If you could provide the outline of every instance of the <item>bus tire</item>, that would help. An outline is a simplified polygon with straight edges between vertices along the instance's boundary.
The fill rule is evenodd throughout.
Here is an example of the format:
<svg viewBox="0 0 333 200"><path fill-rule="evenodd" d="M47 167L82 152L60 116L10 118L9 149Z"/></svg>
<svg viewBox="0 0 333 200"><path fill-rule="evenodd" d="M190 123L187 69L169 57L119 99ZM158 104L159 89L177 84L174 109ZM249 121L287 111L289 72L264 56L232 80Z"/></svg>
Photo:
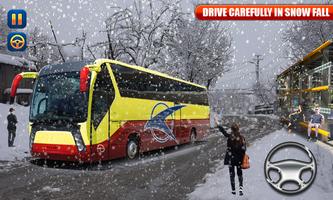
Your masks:
<svg viewBox="0 0 333 200"><path fill-rule="evenodd" d="M190 134L190 143L193 144L196 142L196 131L193 127Z"/></svg>
<svg viewBox="0 0 333 200"><path fill-rule="evenodd" d="M132 159L136 158L138 156L139 152L139 147L138 140L135 138L129 138L126 149L127 158Z"/></svg>

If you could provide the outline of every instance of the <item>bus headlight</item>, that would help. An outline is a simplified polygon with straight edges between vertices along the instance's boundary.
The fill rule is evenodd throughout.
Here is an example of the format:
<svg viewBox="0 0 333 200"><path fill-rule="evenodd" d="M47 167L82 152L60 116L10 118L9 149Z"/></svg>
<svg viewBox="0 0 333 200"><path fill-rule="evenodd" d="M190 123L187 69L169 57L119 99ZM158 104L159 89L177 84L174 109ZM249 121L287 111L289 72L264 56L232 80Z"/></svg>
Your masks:
<svg viewBox="0 0 333 200"><path fill-rule="evenodd" d="M80 133L76 132L73 133L75 134L73 134L76 145L78 149L78 151L79 151L81 152L86 150L86 148Z"/></svg>
<svg viewBox="0 0 333 200"><path fill-rule="evenodd" d="M83 141L77 140L76 139L76 144L78 149L80 152L85 150L85 145L81 142Z"/></svg>
<svg viewBox="0 0 333 200"><path fill-rule="evenodd" d="M34 131L32 131L30 135L29 146L31 152L32 150L32 146L34 141L35 135L36 132Z"/></svg>

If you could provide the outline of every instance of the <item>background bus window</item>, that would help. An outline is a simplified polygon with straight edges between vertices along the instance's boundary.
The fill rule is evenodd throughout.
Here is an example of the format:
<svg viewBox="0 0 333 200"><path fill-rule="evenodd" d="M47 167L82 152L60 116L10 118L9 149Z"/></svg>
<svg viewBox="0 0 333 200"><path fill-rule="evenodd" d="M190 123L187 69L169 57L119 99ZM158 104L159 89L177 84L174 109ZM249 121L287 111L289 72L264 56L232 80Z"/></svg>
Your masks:
<svg viewBox="0 0 333 200"><path fill-rule="evenodd" d="M285 87L288 91L290 88L290 74L288 74L285 79Z"/></svg>
<svg viewBox="0 0 333 200"><path fill-rule="evenodd" d="M329 103L332 104L333 107L333 89L330 88L329 91Z"/></svg>
<svg viewBox="0 0 333 200"><path fill-rule="evenodd" d="M285 79L286 78L280 78L278 81L278 85L277 92L281 95L284 93L282 91L287 89L285 82L286 82Z"/></svg>
<svg viewBox="0 0 333 200"><path fill-rule="evenodd" d="M313 105L311 106L320 105L321 105L321 92L314 92L313 95Z"/></svg>
<svg viewBox="0 0 333 200"><path fill-rule="evenodd" d="M326 108L328 108L329 100L329 92L327 91L322 91L320 92L321 94L321 99L320 106Z"/></svg>
<svg viewBox="0 0 333 200"><path fill-rule="evenodd" d="M292 103L292 107L294 111L298 109L299 103L299 96L293 96Z"/></svg>
<svg viewBox="0 0 333 200"><path fill-rule="evenodd" d="M291 105L291 97L292 96L289 95L285 96L284 108L285 107L288 113L289 111L290 113Z"/></svg>
<svg viewBox="0 0 333 200"><path fill-rule="evenodd" d="M300 81L300 77L298 72L292 75L291 86L292 89L300 89L300 86L299 88L300 84L299 85Z"/></svg>
<svg viewBox="0 0 333 200"><path fill-rule="evenodd" d="M301 94L301 99L300 103L302 106L303 110L310 109L312 102L311 97L311 93L307 92L305 92Z"/></svg>
<svg viewBox="0 0 333 200"><path fill-rule="evenodd" d="M328 80L329 82L329 69L327 68L323 70L322 71L322 85L328 85L329 84Z"/></svg>
<svg viewBox="0 0 333 200"><path fill-rule="evenodd" d="M309 78L308 74L306 74L302 76L301 79L301 89L308 89L309 87Z"/></svg>
<svg viewBox="0 0 333 200"><path fill-rule="evenodd" d="M333 85L333 70L330 66L330 71L329 69L330 73L330 85Z"/></svg>
<svg viewBox="0 0 333 200"><path fill-rule="evenodd" d="M316 72L312 74L311 77L311 85L312 89L314 87L318 87L322 85L322 76L321 78L322 74L320 72Z"/></svg>

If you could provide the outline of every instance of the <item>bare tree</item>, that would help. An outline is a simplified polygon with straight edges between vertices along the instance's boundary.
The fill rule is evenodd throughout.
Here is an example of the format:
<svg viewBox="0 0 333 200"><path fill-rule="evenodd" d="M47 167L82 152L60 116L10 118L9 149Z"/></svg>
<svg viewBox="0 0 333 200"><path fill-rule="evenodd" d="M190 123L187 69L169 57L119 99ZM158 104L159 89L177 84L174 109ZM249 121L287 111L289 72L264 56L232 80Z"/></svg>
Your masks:
<svg viewBox="0 0 333 200"><path fill-rule="evenodd" d="M52 40L46 35L37 27L35 27L35 28L28 32L29 36L28 53L28 59L34 62L34 63L38 70L42 67L53 62L57 61L61 59L59 55L55 46L53 45L49 45L51 44L50 40Z"/></svg>
<svg viewBox="0 0 333 200"><path fill-rule="evenodd" d="M106 33L107 39L105 42L101 42L91 46L94 47L103 47L107 49L106 54L109 59L119 59L130 63L148 68L157 64L160 53L165 46L166 35L170 33L170 27L181 13L178 11L177 2L167 3L161 0L157 1L153 1L133 0L133 6L125 9L119 9L112 14L105 22L105 30L102 31Z"/></svg>
<svg viewBox="0 0 333 200"><path fill-rule="evenodd" d="M184 19L179 19L173 28L175 34L167 38L167 44L168 48L165 52L164 58L160 61L165 61L164 66L168 66L163 70L170 72L174 75L196 83L203 84L209 88L214 85L217 79L221 76L223 72L226 72L226 67L229 63L231 56L232 50L231 48L232 40L227 28L222 26L221 23L215 22L205 22L194 20L190 20L183 18Z"/></svg>
<svg viewBox="0 0 333 200"><path fill-rule="evenodd" d="M305 55L326 41L333 38L333 33L332 31L333 27L333 22L329 21L300 21L291 23L289 27L284 31L282 38L284 40L288 56L292 58L293 61L301 59Z"/></svg>
<svg viewBox="0 0 333 200"><path fill-rule="evenodd" d="M79 49L75 56L78 60L84 60L85 58L84 52L86 48L89 52L89 46L85 45L87 36L87 34L83 29L82 36L76 37L73 42L65 43L57 43L58 39L55 40L55 42L49 37L42 32L38 27L36 27L29 32L28 56L28 59L34 62L37 68L40 69L47 64L62 62L72 59L65 54L64 48L67 47L75 48ZM53 26L52 29L54 31Z"/></svg>
<svg viewBox="0 0 333 200"><path fill-rule="evenodd" d="M65 59L62 51L62 47L63 46L59 45L56 34L55 33L51 20L49 21L51 30L56 44L55 46L57 46L58 51L60 56L61 56L63 62L65 62Z"/></svg>
<svg viewBox="0 0 333 200"><path fill-rule="evenodd" d="M287 56L293 60L291 61L296 61L300 59L308 53L326 41L333 38L333 31L332 33L333 25L333 21L296 21L291 23L290 23L286 30L283 32L282 37L285 47ZM332 4L332 0L324 0L320 3L327 4Z"/></svg>
<svg viewBox="0 0 333 200"><path fill-rule="evenodd" d="M218 77L225 71L231 57L231 46L232 40L227 28L222 26L222 24L217 22L203 22L194 20L191 14L183 12L178 2L171 3L163 0L154 1L150 0L133 0L133 5L126 8L115 7L112 15L105 20L105 29L101 31L105 34L106 40L89 46L88 52L92 55L99 51L101 55L113 59L118 59L133 64L162 71L177 77L211 87L214 85Z"/></svg>
<svg viewBox="0 0 333 200"><path fill-rule="evenodd" d="M3 20L0 20L0 52L5 52L6 50L6 44L7 36L10 31L10 30L5 20L3 19L6 19L7 12L6 11L1 5L0 8L0 18Z"/></svg>
<svg viewBox="0 0 333 200"><path fill-rule="evenodd" d="M276 84L275 79L272 79L258 85L256 83L253 88L254 88L255 93L258 98L259 102L263 103L267 105L270 104L276 100Z"/></svg>

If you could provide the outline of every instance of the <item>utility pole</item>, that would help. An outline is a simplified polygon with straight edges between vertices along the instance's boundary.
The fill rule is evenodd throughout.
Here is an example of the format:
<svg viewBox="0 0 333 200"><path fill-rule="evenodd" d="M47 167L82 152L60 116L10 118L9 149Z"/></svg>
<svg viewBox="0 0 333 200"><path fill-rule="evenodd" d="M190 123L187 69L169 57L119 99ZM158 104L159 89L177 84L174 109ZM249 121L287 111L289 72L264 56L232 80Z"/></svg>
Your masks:
<svg viewBox="0 0 333 200"><path fill-rule="evenodd" d="M259 86L260 82L259 76L260 72L259 71L259 67L260 61L264 60L261 58L261 55L255 55L255 58L252 60L255 62L256 68L256 85Z"/></svg>
<svg viewBox="0 0 333 200"><path fill-rule="evenodd" d="M264 60L263 59L261 56L261 55L256 54L252 61L249 61L249 63L251 63L255 65L256 78L256 82L254 88L255 86L254 91L256 96L260 99L261 99L261 101L265 102L265 99L263 99L262 94L260 90L260 61Z"/></svg>
<svg viewBox="0 0 333 200"><path fill-rule="evenodd" d="M260 63L260 61L264 60L260 57L262 56L257 54L256 54L254 59L253 57L253 61L250 61L248 62L254 64L256 68L255 67L256 71L255 70L256 74L256 85L255 83L256 89L259 89L260 83L259 75L260 73L259 74L260 68L259 69Z"/></svg>

